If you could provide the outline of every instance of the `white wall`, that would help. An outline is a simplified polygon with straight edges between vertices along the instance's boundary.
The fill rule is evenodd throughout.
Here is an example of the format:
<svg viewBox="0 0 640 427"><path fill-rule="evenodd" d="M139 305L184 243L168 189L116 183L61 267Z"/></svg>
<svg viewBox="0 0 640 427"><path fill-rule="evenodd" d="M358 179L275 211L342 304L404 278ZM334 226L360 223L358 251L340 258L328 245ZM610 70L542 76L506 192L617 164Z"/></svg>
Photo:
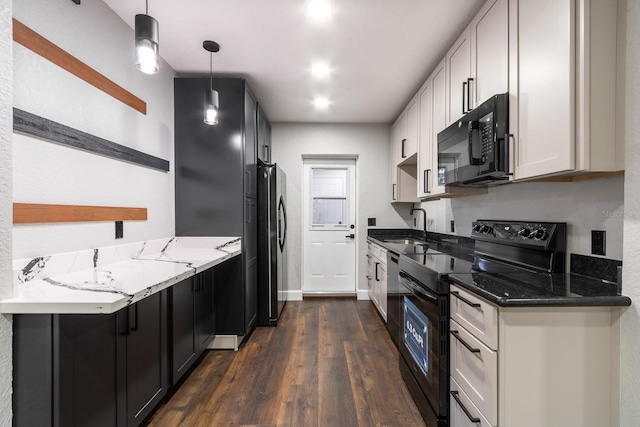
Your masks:
<svg viewBox="0 0 640 427"><path fill-rule="evenodd" d="M626 63L626 157L624 235L625 233L623 260L623 292L633 299L633 305L624 311L621 321L621 394L620 425L623 427L640 425L640 261L640 191L640 124L637 120L640 116L640 2L633 0L628 1Z"/></svg>
<svg viewBox="0 0 640 427"><path fill-rule="evenodd" d="M14 202L141 207L148 208L148 221L130 221L124 223L124 239L115 241L114 222L34 225L15 226L13 230L13 253L15 259L170 236L174 234L173 111L173 70L162 61L160 74L145 75L135 69L133 54L134 32L100 0L84 0L79 6L69 0L44 1L38 0L20 0L13 3L13 14L15 18L146 102L148 115L142 114L22 46L14 42L14 106L21 109L100 137L170 161L172 170L167 173L104 157L19 134L13 135L13 182Z"/></svg>
<svg viewBox="0 0 640 427"><path fill-rule="evenodd" d="M300 290L302 282L302 221L303 171L302 154L333 154L358 155L357 170L357 186L358 198L356 230L358 254L366 253L367 218L376 218L378 226L405 228L408 217L408 207L404 206L400 208L400 215L389 203L390 197L387 193L389 178L388 158L389 154L389 129L388 125L370 124L318 124L274 123L272 126L273 160L280 165L287 175L288 237L288 282L290 290ZM367 289L366 276L366 261L364 256L357 256L358 268L358 289Z"/></svg>
<svg viewBox="0 0 640 427"><path fill-rule="evenodd" d="M490 188L488 194L468 197L427 202L420 204L427 212L429 230L450 234L450 221L455 220L456 234L464 236L470 236L472 221L478 219L532 220L568 223L568 252L587 255L591 255L591 230L606 230L606 258L622 260L624 178L621 177L562 183L519 183Z"/></svg>
<svg viewBox="0 0 640 427"><path fill-rule="evenodd" d="M11 188L12 174L11 169L12 163L11 159L12 147L11 143L12 127L12 63L12 5L11 0L0 0L0 59L0 113L0 298L5 298L11 296L13 288L11 280L12 241L11 237L12 219L12 197ZM12 360L12 323L11 316L0 315L0 426L11 426Z"/></svg>

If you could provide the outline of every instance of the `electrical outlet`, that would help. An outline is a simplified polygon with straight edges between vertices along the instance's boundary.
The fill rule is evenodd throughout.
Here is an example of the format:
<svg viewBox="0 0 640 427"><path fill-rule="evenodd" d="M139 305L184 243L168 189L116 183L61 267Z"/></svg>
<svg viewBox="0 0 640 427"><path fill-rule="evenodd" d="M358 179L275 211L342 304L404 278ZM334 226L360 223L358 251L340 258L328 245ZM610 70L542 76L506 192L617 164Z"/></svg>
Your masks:
<svg viewBox="0 0 640 427"><path fill-rule="evenodd" d="M376 218L368 218L368 226L376 226Z"/></svg>
<svg viewBox="0 0 640 427"><path fill-rule="evenodd" d="M115 224L115 237L116 239L120 239L123 238L123 221L116 221Z"/></svg>
<svg viewBox="0 0 640 427"><path fill-rule="evenodd" d="M450 222L450 229L451 233L455 233L455 222L456 221L452 220Z"/></svg>
<svg viewBox="0 0 640 427"><path fill-rule="evenodd" d="M591 230L591 236L592 244L591 253L595 255L606 255L606 232L602 230Z"/></svg>

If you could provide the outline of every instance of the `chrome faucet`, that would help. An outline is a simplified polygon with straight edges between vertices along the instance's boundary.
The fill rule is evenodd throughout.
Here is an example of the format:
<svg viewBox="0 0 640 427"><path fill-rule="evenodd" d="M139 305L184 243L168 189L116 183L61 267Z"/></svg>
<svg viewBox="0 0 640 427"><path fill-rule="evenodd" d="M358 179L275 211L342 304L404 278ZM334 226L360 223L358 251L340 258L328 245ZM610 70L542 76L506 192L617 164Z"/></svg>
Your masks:
<svg viewBox="0 0 640 427"><path fill-rule="evenodd" d="M410 215L413 215L415 211L422 211L423 215L423 228L424 236L426 239L427 233L427 218L425 209L421 208L415 208L415 204L412 204L410 212Z"/></svg>

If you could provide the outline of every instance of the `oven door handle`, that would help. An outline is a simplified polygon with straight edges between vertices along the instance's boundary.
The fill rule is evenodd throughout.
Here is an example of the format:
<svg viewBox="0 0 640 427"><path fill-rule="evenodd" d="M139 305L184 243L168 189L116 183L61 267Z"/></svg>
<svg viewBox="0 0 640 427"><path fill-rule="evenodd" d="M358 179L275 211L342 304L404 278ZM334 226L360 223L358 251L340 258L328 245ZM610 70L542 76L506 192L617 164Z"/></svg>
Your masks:
<svg viewBox="0 0 640 427"><path fill-rule="evenodd" d="M412 281L402 276L402 273L400 273L401 281L401 283L412 291L416 293L418 293L427 298L435 302L438 300L437 296L431 294L427 291L423 289Z"/></svg>
<svg viewBox="0 0 640 427"><path fill-rule="evenodd" d="M455 291L451 291L450 294L459 299L468 305L474 308L480 308L481 306L481 304L472 302L459 294L459 292Z"/></svg>
<svg viewBox="0 0 640 427"><path fill-rule="evenodd" d="M460 337L459 333L460 332L456 330L452 330L449 332L471 352L474 353L480 353L481 351L480 349L476 348L475 348L470 345Z"/></svg>
<svg viewBox="0 0 640 427"><path fill-rule="evenodd" d="M455 391L450 391L451 396L452 396L463 411L468 418L472 423L477 424L481 422L480 418L474 417L471 414L461 401L458 396L458 391L453 390Z"/></svg>

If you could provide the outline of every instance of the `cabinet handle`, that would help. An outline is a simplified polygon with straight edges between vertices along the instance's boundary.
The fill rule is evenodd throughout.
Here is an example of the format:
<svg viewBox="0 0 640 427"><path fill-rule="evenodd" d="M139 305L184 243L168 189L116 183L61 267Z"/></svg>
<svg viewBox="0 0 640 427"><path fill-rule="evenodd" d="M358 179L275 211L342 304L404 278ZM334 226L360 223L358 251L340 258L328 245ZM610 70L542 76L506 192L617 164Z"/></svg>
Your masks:
<svg viewBox="0 0 640 427"><path fill-rule="evenodd" d="M481 422L480 418L473 417L471 414L463 404L459 398L458 395L458 391L453 390L455 391L450 391L451 396L452 396L468 418L472 423L477 424Z"/></svg>
<svg viewBox="0 0 640 427"><path fill-rule="evenodd" d="M464 297L459 294L459 292L455 291L451 291L450 294L459 299L468 305L475 308L480 308L481 306L481 304L479 303L475 303Z"/></svg>
<svg viewBox="0 0 640 427"><path fill-rule="evenodd" d="M126 336L130 335L130 323L129 318L130 314L129 312L130 308L128 305L125 309L124 307L125 312L124 319L124 326L121 331L120 329L119 335Z"/></svg>
<svg viewBox="0 0 640 427"><path fill-rule="evenodd" d="M462 112L464 115L467 111L465 107L465 92L468 90L466 89L469 82L465 81L463 82L462 83Z"/></svg>
<svg viewBox="0 0 640 427"><path fill-rule="evenodd" d="M392 189L392 200L396 201L396 185L398 184L393 184Z"/></svg>
<svg viewBox="0 0 640 427"><path fill-rule="evenodd" d="M513 134L509 134L505 134L504 155L504 166L503 170L507 172L508 175L513 175L513 172L511 170L511 163L510 159L511 147L511 141L513 140L515 145L515 139Z"/></svg>
<svg viewBox="0 0 640 427"><path fill-rule="evenodd" d="M481 351L480 349L474 348L472 347L461 338L458 331L456 330L451 330L450 333L460 342L471 352L474 353L480 353Z"/></svg>
<svg viewBox="0 0 640 427"><path fill-rule="evenodd" d="M467 81L468 82L467 87L467 102L468 112L472 111L472 105L471 107L472 102L471 93L471 81L472 83L474 79L472 78L468 78Z"/></svg>
<svg viewBox="0 0 640 427"><path fill-rule="evenodd" d="M134 306L134 326L133 326L129 329L132 331L137 331L138 329L138 309L139 303L136 303Z"/></svg>
<svg viewBox="0 0 640 427"><path fill-rule="evenodd" d="M401 143L401 156L402 158L406 158L405 151L405 145L406 139L403 139Z"/></svg>
<svg viewBox="0 0 640 427"><path fill-rule="evenodd" d="M378 267L380 263L378 262L376 262L375 265L375 280L378 281L379 281L378 274Z"/></svg>
<svg viewBox="0 0 640 427"><path fill-rule="evenodd" d="M429 194L431 193L429 189L429 175L431 171L431 169L425 169L423 175L423 188L424 193Z"/></svg>
<svg viewBox="0 0 640 427"><path fill-rule="evenodd" d="M265 158L267 163L269 163L271 162L270 155L270 147L268 145L264 145Z"/></svg>

